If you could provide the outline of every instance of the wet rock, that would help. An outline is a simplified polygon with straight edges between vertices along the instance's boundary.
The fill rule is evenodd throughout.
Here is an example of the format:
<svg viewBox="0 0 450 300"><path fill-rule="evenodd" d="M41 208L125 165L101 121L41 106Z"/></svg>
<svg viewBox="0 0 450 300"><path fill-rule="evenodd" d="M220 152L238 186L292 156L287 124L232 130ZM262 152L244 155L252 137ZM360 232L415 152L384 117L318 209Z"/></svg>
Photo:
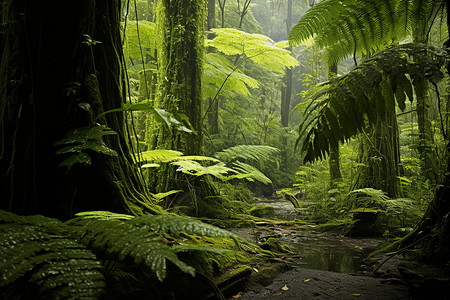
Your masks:
<svg viewBox="0 0 450 300"><path fill-rule="evenodd" d="M379 236L380 232L379 228L377 221L379 212L377 210L369 209L359 209L353 211L353 219L355 222L350 229L348 234L351 236L358 237Z"/></svg>
<svg viewBox="0 0 450 300"><path fill-rule="evenodd" d="M288 245L284 245L280 244L278 240L272 237L269 237L265 242L261 244L261 248L272 252L283 253L293 253L291 249L290 249Z"/></svg>
<svg viewBox="0 0 450 300"><path fill-rule="evenodd" d="M274 209L272 206L264 205L256 205L249 211L251 215L258 217L273 216L274 214Z"/></svg>

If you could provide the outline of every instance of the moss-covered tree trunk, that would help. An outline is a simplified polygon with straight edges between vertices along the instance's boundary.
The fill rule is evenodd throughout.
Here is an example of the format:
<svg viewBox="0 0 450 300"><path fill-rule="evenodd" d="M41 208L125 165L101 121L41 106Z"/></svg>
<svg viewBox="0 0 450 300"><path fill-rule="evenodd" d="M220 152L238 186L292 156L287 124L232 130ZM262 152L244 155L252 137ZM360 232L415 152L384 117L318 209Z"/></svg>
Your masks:
<svg viewBox="0 0 450 300"><path fill-rule="evenodd" d="M208 98L207 105L207 111L206 111L208 118L208 134L219 134L219 98L217 97L216 99ZM208 0L207 5L208 10L207 17L207 31L210 31L211 29L216 27L215 0ZM213 39L215 34L211 32L208 33L208 38Z"/></svg>
<svg viewBox="0 0 450 300"><path fill-rule="evenodd" d="M384 117L380 116L378 118L377 124L367 129L365 133L361 135L359 161L361 165L358 172L354 187L355 189L368 188L372 188L382 190L387 193L390 197L394 198L399 196L399 191L398 166L400 157L399 152L399 141L397 120L395 113L386 111Z"/></svg>
<svg viewBox="0 0 450 300"><path fill-rule="evenodd" d="M202 114L202 85L204 50L204 13L205 1L179 0L174 1L166 0L159 1L157 17L158 37L158 68L159 72L158 91L155 106L169 112L192 128L195 133L189 133L173 130L161 125L154 129L153 146L157 149L171 149L180 151L187 155L197 155L202 153L202 128L201 124ZM179 188L181 183L176 181L183 180L180 172L176 172L172 164L161 168L157 177L157 191L162 192L177 187Z"/></svg>
<svg viewBox="0 0 450 300"><path fill-rule="evenodd" d="M126 94L119 22L120 1L68 0L61 4L45 1L29 1L3 0L0 4L0 118L0 172L1 208L22 214L40 213L61 218L69 218L76 212L84 210L108 210L137 213L158 211L145 194L145 190L137 169L133 166L126 135L125 121L122 114L108 114L106 118L94 119L102 111L120 107ZM96 122L102 123L113 129L118 134L105 140L108 146L118 152L118 158L88 151L92 158L92 166L77 164L69 169L57 166L66 157L55 154L54 143L62 138L70 129L92 125Z"/></svg>
<svg viewBox="0 0 450 300"><path fill-rule="evenodd" d="M416 95L417 102L416 104L417 120L419 132L419 144L417 149L419 153L421 161L421 167L423 176L430 181L433 186L438 182L439 167L437 163L436 147L434 141L434 135L431 118L431 107L428 82L425 77L420 77L415 79L413 83ZM424 26L413 30L414 42L419 43L427 43L426 30L427 26Z"/></svg>
<svg viewBox="0 0 450 300"><path fill-rule="evenodd" d="M330 186L334 189L336 181L342 178L340 167L340 159L339 144L335 145L330 145L330 149L328 161L329 165L330 182ZM338 71L338 64L336 63L330 66L329 65L328 74L328 79L330 79L336 76Z"/></svg>

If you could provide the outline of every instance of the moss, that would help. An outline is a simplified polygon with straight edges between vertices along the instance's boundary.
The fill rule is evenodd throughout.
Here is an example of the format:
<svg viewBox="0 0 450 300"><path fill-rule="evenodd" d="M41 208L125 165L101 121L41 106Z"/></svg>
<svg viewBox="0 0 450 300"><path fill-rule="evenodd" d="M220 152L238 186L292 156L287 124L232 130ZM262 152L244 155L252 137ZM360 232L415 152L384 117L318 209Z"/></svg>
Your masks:
<svg viewBox="0 0 450 300"><path fill-rule="evenodd" d="M256 245L252 246L249 244L242 248L249 250L245 251L237 247L236 242L232 239L206 237L202 237L183 235L183 239L189 239L186 243L230 250L226 252L221 253L202 251L193 251L179 254L180 258L185 262L196 269L196 271L204 275L209 278L217 277L239 265L249 265L262 259L252 254L261 252Z"/></svg>
<svg viewBox="0 0 450 300"><path fill-rule="evenodd" d="M257 205L252 208L249 211L250 214L257 217L272 216L274 215L274 209L272 206L264 205Z"/></svg>
<svg viewBox="0 0 450 300"><path fill-rule="evenodd" d="M267 241L262 244L261 247L262 249L267 250L272 252L281 253L293 253L293 252L288 245L280 244L278 240L274 238L270 237L272 238L267 239Z"/></svg>

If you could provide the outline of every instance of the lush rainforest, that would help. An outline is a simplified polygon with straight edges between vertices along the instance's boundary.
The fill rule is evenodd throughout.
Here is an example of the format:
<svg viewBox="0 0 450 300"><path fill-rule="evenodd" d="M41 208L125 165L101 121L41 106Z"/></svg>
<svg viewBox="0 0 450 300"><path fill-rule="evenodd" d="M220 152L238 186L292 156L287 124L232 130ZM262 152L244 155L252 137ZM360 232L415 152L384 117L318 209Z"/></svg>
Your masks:
<svg viewBox="0 0 450 300"><path fill-rule="evenodd" d="M290 268L298 251L273 232L320 232L327 236L371 237L379 243L370 256L388 252L435 265L450 267L450 152L449 2L440 0L129 0L118 1L68 0L61 3L26 0L0 0L0 299L236 299L256 281L260 290L277 274Z"/></svg>

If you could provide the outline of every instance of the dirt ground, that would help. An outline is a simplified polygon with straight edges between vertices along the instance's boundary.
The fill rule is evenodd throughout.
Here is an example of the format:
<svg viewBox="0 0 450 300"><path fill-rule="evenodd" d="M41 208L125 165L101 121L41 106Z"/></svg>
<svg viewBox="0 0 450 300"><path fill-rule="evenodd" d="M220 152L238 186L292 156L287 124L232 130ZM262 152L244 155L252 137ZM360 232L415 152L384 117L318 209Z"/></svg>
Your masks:
<svg viewBox="0 0 450 300"><path fill-rule="evenodd" d="M273 283L256 293L251 291L234 295L231 299L294 299L299 300L306 299L365 299L388 300L413 299L410 294L408 289L405 285L398 282L394 283L389 280L365 276L354 275L309 269L296 268L287 272L281 274L274 279Z"/></svg>

